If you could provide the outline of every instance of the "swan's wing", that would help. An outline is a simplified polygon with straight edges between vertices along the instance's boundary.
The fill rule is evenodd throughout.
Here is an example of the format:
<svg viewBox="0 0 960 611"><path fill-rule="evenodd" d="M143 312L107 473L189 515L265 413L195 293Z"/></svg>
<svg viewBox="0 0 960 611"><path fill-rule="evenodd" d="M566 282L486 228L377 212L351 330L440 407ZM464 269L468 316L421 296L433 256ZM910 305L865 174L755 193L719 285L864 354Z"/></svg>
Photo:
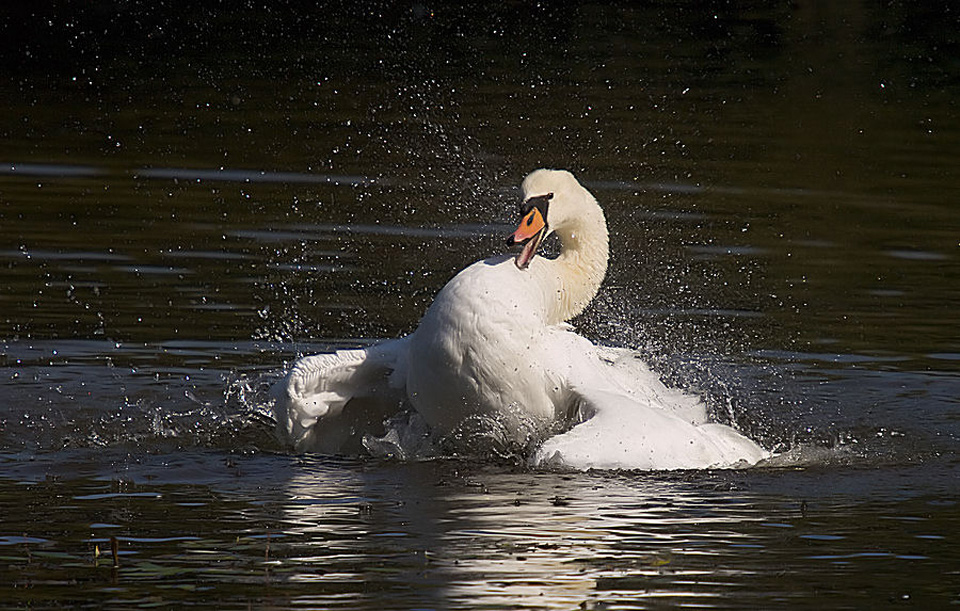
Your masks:
<svg viewBox="0 0 960 611"><path fill-rule="evenodd" d="M717 423L694 425L673 413L652 405L639 403L633 397L596 389L574 390L591 417L564 433L546 440L532 459L535 464L555 464L580 469L626 469L659 470L725 468L751 465L769 456L763 449L731 428Z"/></svg>
<svg viewBox="0 0 960 611"><path fill-rule="evenodd" d="M584 338L559 329L551 340L553 352L565 355L557 363L556 375L562 379L570 400L579 405L582 422L566 432L546 440L533 458L535 464L557 464L577 468L668 470L742 466L755 463L769 455L756 444L725 425L705 422L705 412L699 399L665 387L658 377L628 351L597 347Z"/></svg>
<svg viewBox="0 0 960 611"><path fill-rule="evenodd" d="M398 410L402 402L409 337L387 341L365 349L346 350L304 357L295 363L286 377L274 386L271 392L275 400L274 409L278 435L298 450L337 453L345 450L348 443L358 441L363 428L379 425L385 417Z"/></svg>
<svg viewBox="0 0 960 611"><path fill-rule="evenodd" d="M700 397L665 385L657 374L649 368L635 351L627 349L601 346L595 346L596 353L603 365L603 377L620 391L641 401L649 402L675 414L682 419L696 425L707 422L706 407ZM589 386L581 375L577 381L581 387Z"/></svg>

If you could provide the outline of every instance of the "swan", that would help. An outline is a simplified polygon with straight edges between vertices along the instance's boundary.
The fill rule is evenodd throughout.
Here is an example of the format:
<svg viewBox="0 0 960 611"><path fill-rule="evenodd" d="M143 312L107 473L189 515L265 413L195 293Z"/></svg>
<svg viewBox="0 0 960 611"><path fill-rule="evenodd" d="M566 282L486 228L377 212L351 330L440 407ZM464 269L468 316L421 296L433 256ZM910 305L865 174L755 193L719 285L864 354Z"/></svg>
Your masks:
<svg viewBox="0 0 960 611"><path fill-rule="evenodd" d="M595 345L575 332L567 321L581 313L597 294L607 269L609 240L604 213L593 196L566 170L538 169L522 180L521 222L507 242L520 247L519 254L490 257L466 267L443 287L412 334L368 347L300 358L273 390L278 435L297 450L335 453L359 449L364 443L363 434L409 406L437 437L449 437L470 421L496 422L510 442L533 447L531 463L579 468L688 469L753 465L769 454L729 426L708 422L704 405L697 397L669 388L629 350ZM540 244L551 234L559 236L560 255L553 259L538 256Z"/></svg>

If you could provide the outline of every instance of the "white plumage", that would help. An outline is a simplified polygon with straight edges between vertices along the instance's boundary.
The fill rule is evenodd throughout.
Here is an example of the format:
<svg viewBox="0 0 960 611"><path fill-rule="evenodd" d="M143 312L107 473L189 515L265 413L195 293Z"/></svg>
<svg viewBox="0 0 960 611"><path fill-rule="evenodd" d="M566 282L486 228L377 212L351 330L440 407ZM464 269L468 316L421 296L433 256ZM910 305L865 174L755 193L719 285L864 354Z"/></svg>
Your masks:
<svg viewBox="0 0 960 611"><path fill-rule="evenodd" d="M566 171L536 170L523 181L524 217L513 239L524 246L520 255L492 257L465 268L442 289L412 335L368 348L307 357L298 361L275 390L278 432L298 450L337 453L359 449L359 434L410 404L437 436L448 436L469 419L496 421L511 441L522 446L546 438L533 453L532 462L588 468L676 469L741 466L755 463L768 455L758 445L725 425L707 422L703 404L695 397L668 388L628 350L598 347L574 332L565 322L580 313L595 296L607 269L608 235L603 212L591 194ZM556 260L534 256L545 235L557 233L562 249Z"/></svg>

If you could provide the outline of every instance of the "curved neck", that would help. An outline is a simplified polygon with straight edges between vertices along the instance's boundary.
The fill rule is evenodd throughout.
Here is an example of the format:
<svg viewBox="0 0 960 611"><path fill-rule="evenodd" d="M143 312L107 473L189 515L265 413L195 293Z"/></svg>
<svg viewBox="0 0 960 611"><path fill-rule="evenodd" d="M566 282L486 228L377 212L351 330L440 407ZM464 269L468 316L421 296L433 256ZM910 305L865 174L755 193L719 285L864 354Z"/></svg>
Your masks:
<svg viewBox="0 0 960 611"><path fill-rule="evenodd" d="M558 297L553 311L547 313L554 323L564 322L580 314L597 294L607 269L609 242L607 227L602 210L597 205L590 214L579 217L580 222L573 227L558 228L556 232L561 241L561 252L558 258L551 262L551 267L555 272L558 280L557 293Z"/></svg>

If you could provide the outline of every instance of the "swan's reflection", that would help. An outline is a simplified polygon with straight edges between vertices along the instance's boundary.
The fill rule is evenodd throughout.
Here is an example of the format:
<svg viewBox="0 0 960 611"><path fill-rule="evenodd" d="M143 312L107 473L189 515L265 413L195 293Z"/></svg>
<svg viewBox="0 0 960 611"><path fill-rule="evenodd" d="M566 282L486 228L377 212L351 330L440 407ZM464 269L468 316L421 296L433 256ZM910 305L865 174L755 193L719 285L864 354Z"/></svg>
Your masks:
<svg viewBox="0 0 960 611"><path fill-rule="evenodd" d="M689 584L714 570L709 557L723 547L749 544L748 538L735 525L762 518L747 499L730 494L723 475L680 476L535 473L441 461L406 464L380 464L348 469L317 462L297 474L289 483L289 502L285 508L285 520L300 555L292 560L301 566L291 579L325 584L321 590L390 607L409 605L447 607L467 603L495 608L516 608L521 600L533 606L571 608L624 596L704 597L717 594Z"/></svg>

